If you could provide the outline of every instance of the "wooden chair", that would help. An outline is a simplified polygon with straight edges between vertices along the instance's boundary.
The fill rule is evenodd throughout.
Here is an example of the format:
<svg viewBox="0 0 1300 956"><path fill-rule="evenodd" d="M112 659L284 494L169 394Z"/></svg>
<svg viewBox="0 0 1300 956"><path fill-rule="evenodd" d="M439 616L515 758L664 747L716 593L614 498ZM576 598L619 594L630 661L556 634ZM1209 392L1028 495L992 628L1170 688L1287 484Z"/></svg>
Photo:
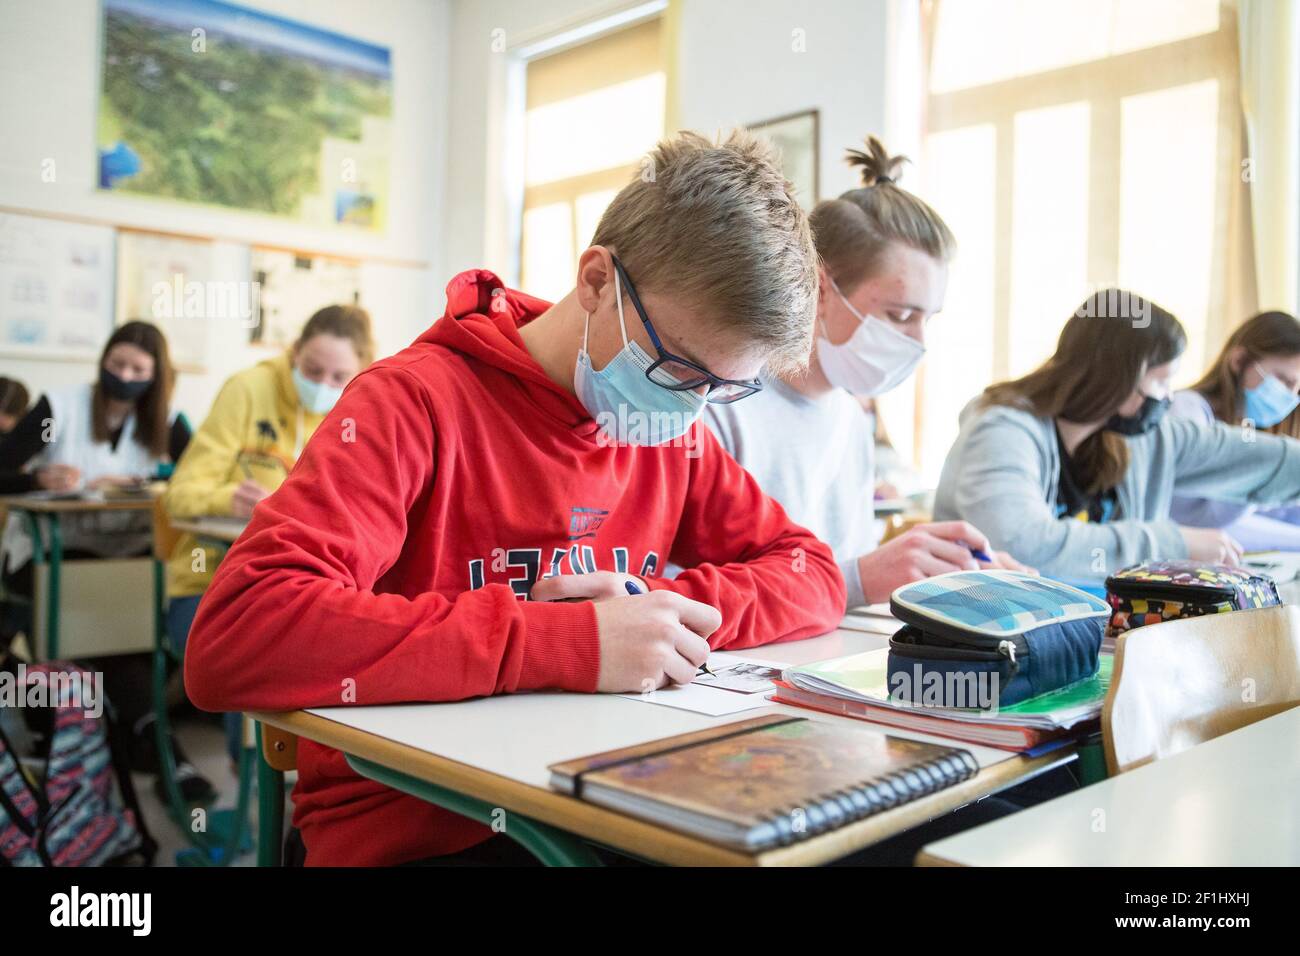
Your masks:
<svg viewBox="0 0 1300 956"><path fill-rule="evenodd" d="M881 542L886 543L919 525L929 523L933 520L931 514L920 512L910 512L908 513L892 515L885 520L885 526Z"/></svg>
<svg viewBox="0 0 1300 956"><path fill-rule="evenodd" d="M1288 605L1184 619L1138 628L1121 636L1117 642L1112 683L1102 709L1102 724L1106 761L1110 774L1120 773L1176 753L1300 704L1300 606Z"/></svg>

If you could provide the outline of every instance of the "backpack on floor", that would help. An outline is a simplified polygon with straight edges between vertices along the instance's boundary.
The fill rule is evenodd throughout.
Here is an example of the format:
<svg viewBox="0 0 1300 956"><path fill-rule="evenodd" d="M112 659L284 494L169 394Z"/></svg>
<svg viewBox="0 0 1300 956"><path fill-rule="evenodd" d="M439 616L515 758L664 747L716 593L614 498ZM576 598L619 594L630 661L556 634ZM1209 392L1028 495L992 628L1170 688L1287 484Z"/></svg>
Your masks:
<svg viewBox="0 0 1300 956"><path fill-rule="evenodd" d="M1119 571L1106 579L1107 600L1112 610L1106 636L1111 640L1127 630L1165 621L1247 609L1274 606L1281 603L1275 582L1267 575L1243 568L1183 561L1148 561Z"/></svg>
<svg viewBox="0 0 1300 956"><path fill-rule="evenodd" d="M102 714L86 713L91 702L73 691L89 683L91 674L72 662L52 662L44 664L6 666L0 678L11 682L21 706L10 708L9 733L0 725L0 866L104 866L152 863L157 846L145 828L120 741L99 681L97 691ZM29 734L36 743L32 754L16 738L18 733Z"/></svg>

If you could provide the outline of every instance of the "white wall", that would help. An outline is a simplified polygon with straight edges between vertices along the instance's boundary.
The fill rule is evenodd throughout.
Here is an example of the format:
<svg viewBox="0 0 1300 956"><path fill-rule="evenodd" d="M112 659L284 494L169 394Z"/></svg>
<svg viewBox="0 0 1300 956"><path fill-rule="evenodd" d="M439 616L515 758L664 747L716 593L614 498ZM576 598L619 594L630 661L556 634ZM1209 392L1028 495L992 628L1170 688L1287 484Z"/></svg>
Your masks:
<svg viewBox="0 0 1300 956"><path fill-rule="evenodd" d="M884 136L886 0L685 0L680 24L678 120L681 127L705 131L753 123L815 108L820 110L820 198L833 197L859 184L842 159L845 147L859 146L868 132Z"/></svg>
<svg viewBox="0 0 1300 956"><path fill-rule="evenodd" d="M836 195L856 184L841 158L845 147L858 144L867 132L883 132L885 120L885 58L886 0L682 0L680 31L678 126L706 131L758 121L815 107L821 111L821 194ZM448 163L448 195L441 266L444 278L469 267L488 267L509 279L512 248L504 168L508 51L638 3L634 0L455 0L452 13L450 130L453 141ZM803 29L806 53L792 50L792 30ZM494 29L504 30L505 52L494 52L492 41Z"/></svg>
<svg viewBox="0 0 1300 956"><path fill-rule="evenodd" d="M381 355L403 348L440 313L442 280L434 278L441 264L440 235L444 196L448 89L447 67L450 0L342 0L325 4L308 0L238 0L242 4L390 47L394 79L391 206L384 235L343 227L316 228L282 218L96 191L96 127L99 90L101 11L99 0L0 0L0 207L93 218L116 224L214 237L221 279L247 280L248 241L362 258L362 301L374 318ZM251 348L239 337L214 330L208 371L180 376L176 405L201 421L216 390L228 375L268 354ZM20 377L34 390L88 380L95 373L91 362L17 360L0 355L0 373ZM41 181L42 163L55 160L55 182Z"/></svg>

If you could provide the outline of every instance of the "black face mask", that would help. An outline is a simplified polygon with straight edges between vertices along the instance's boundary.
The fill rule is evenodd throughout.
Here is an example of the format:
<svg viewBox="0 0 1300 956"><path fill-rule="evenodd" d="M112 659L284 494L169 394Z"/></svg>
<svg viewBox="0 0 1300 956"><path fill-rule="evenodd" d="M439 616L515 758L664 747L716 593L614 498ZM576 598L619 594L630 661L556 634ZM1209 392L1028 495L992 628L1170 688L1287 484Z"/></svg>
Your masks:
<svg viewBox="0 0 1300 956"><path fill-rule="evenodd" d="M1165 415L1171 404L1170 398L1158 399L1144 395L1144 401L1137 414L1130 416L1113 415L1104 426L1105 429L1130 437L1142 435L1154 429Z"/></svg>
<svg viewBox="0 0 1300 956"><path fill-rule="evenodd" d="M101 366L99 378L100 387L109 398L120 401L135 401L147 391L153 383L153 379L145 380L125 381L105 368Z"/></svg>

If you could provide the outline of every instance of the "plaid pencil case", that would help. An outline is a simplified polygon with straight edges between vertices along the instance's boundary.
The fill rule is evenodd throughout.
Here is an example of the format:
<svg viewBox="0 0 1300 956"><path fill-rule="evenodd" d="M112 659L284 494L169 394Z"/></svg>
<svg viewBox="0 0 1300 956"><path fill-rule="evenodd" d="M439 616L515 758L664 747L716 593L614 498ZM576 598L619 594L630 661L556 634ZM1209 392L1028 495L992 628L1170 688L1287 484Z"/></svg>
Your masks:
<svg viewBox="0 0 1300 956"><path fill-rule="evenodd" d="M1076 683L1097 673L1099 649L1110 610L1106 602L1069 585L1032 575L1000 570L952 572L900 587L891 596L891 611L906 625L891 637L888 658L888 681L892 698L928 706L979 707L1005 706Z"/></svg>
<svg viewBox="0 0 1300 956"><path fill-rule="evenodd" d="M1106 579L1107 600L1112 612L1106 634L1112 638L1127 630L1169 620L1279 605L1281 601L1275 582L1270 576L1244 568L1184 561L1148 561L1119 571Z"/></svg>

